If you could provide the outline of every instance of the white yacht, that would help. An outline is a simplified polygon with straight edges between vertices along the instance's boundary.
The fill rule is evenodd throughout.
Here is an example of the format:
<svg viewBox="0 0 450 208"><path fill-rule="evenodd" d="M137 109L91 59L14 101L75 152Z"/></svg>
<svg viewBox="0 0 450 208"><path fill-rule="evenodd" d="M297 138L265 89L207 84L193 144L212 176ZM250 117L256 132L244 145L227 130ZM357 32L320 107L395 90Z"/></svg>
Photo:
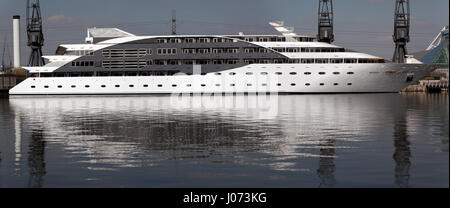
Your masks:
<svg viewBox="0 0 450 208"><path fill-rule="evenodd" d="M398 92L425 76L437 67L433 65L426 65L416 61L404 64L390 63L379 57L352 51L342 47L322 42L317 42L315 37L298 35L278 21L271 24L281 35L181 35L137 36L116 28L88 28L85 44L62 44L57 49L55 55L45 57L49 63L41 67L23 67L28 71L29 77L9 91L11 95L68 95L133 94L210 93L363 93Z"/></svg>

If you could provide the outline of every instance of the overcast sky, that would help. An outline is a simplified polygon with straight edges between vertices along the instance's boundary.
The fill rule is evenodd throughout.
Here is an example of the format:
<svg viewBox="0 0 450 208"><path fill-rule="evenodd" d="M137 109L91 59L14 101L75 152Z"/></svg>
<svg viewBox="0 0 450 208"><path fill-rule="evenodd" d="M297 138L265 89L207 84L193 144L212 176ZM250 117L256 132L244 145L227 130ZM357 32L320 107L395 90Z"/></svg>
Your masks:
<svg viewBox="0 0 450 208"><path fill-rule="evenodd" d="M317 20L318 0L146 0L41 0L41 10L44 22L45 45L43 49L43 54L54 54L57 44L66 43L83 43L87 27L116 27L137 35L148 35L169 34L171 30L171 10L176 9L178 25L176 30L180 34L237 34L241 32L248 34L278 34L267 23L273 20L283 20L286 25L294 27L297 34L313 35L317 34ZM391 60L394 49L392 38L393 28L393 16L395 0L334 0L335 22L335 44L359 51L386 58ZM449 0L411 0L412 23L411 32L412 39L408 46L409 52L424 50L443 26L448 25L449 19ZM26 14L26 0L0 0L0 54L3 49L5 35L7 36L9 48L12 56L12 15L21 15L22 47L22 61L24 65L29 55L29 50L26 46L25 18Z"/></svg>

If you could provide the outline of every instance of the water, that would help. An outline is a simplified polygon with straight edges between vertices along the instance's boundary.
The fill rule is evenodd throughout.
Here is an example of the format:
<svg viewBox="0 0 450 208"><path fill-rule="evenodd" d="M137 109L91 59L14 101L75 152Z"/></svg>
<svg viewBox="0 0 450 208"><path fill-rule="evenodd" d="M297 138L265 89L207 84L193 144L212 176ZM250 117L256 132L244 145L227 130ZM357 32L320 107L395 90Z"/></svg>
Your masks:
<svg viewBox="0 0 450 208"><path fill-rule="evenodd" d="M270 100L254 96L222 96L215 98L204 96L191 96L180 99L168 96L78 97L45 97L0 99L0 187L449 187L449 111L448 94L352 94L348 95L282 95ZM264 108L255 108L264 104Z"/></svg>

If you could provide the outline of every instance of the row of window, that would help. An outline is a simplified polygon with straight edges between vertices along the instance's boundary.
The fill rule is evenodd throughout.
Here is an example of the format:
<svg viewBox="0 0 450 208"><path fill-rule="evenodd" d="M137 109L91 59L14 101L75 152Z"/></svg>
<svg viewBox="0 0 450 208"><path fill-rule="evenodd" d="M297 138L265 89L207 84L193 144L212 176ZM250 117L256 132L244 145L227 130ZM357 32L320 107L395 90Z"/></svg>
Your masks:
<svg viewBox="0 0 450 208"><path fill-rule="evenodd" d="M85 67L94 66L94 61L74 61L73 63L72 61L72 66L75 67Z"/></svg>
<svg viewBox="0 0 450 208"><path fill-rule="evenodd" d="M129 72L74 72L62 73L58 72L54 73L41 73L40 76L43 77L85 77L100 76L98 77L107 76L172 76L181 72L177 70L170 70L168 71L151 71ZM298 75L302 73L290 72L285 74L294 75ZM258 73L253 72L246 72L245 75L254 75ZM222 75L225 73L217 72L215 73L209 73L214 75ZM232 76L238 75L236 72L229 72L228 74ZM260 72L259 74L266 76L270 74L267 72ZM283 75L283 72L275 72L274 75ZM304 75L312 75L312 72L303 72ZM318 72L319 75L326 75L326 72ZM332 75L340 75L340 72L333 72ZM354 72L347 72L346 75L354 75ZM184 75L192 75L192 73L184 73ZM201 75L207 75L208 73L201 73Z"/></svg>
<svg viewBox="0 0 450 208"><path fill-rule="evenodd" d="M269 85L267 83L263 83L262 82L261 86L265 87ZM130 88L134 88L136 86L132 84L131 84L127 86ZM252 87L254 85L249 83L245 85L248 87ZM148 83L141 86L147 88L149 87ZM279 87L283 85L281 83L278 83L275 85ZM290 86L297 86L297 84L295 83L291 83ZM170 86L174 87L178 87L178 85L177 84L173 84ZM203 87L207 87L207 85L206 84L202 84L199 86ZM120 85L114 85L115 88L119 88L122 86ZM186 84L186 87L192 87L192 84ZM72 88L76 88L78 86L74 85L69 86ZM104 85L99 86L102 88L106 88L108 86ZM237 85L233 83L234 84L230 84L231 87L235 87ZM309 83L305 83L305 86L311 86L311 84ZM338 83L333 83L333 86L337 86L340 84ZM220 84L216 84L213 86L219 87L222 85ZM163 84L158 84L157 87L163 87ZM318 85L322 86L325 86L325 83L321 83ZM63 86L62 85L58 85L57 88L63 88ZM83 87L87 88L90 88L90 85L86 85ZM347 83L347 87L348 86L354 85L351 83ZM49 87L49 85L45 85L44 88L48 89ZM31 86L32 90L33 89L37 87L34 85Z"/></svg>
<svg viewBox="0 0 450 208"><path fill-rule="evenodd" d="M179 59L158 59L154 60L106 60L102 61L102 66L105 68L142 68L147 66L156 65L194 65L192 64L204 65L215 64L213 65L234 64L238 64L242 62L238 59L196 59L198 60L190 59L183 60ZM245 64L330 64L337 64L378 63L384 63L384 59L356 59L330 58L332 59L324 58L320 58L318 59L245 59L243 60ZM94 66L94 61L75 61L71 63L73 67L77 67ZM100 68L100 63L95 66Z"/></svg>
<svg viewBox="0 0 450 208"><path fill-rule="evenodd" d="M216 43L233 42L233 40L232 39L218 38L210 38L200 37L196 38L191 37L187 38L160 38L156 40L156 43L209 43L211 42Z"/></svg>
<svg viewBox="0 0 450 208"><path fill-rule="evenodd" d="M318 53L333 52L345 52L345 49L343 48L304 48L289 47L285 47L279 48L281 47L278 47L274 48L270 48L278 52L286 53L290 53L307 52L314 52Z"/></svg>
<svg viewBox="0 0 450 208"><path fill-rule="evenodd" d="M102 52L103 57L112 58L137 58L142 57L146 55L150 55L152 54L152 50L150 49L103 49Z"/></svg>
<svg viewBox="0 0 450 208"><path fill-rule="evenodd" d="M92 56L94 55L94 51L92 50L77 50L73 51L66 51L65 55L83 56Z"/></svg>

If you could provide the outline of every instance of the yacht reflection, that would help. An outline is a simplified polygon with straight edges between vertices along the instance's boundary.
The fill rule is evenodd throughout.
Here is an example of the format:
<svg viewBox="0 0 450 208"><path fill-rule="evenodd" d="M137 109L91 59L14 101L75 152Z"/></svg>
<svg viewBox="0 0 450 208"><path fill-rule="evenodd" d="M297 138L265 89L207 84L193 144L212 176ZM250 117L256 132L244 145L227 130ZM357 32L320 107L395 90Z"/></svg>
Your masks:
<svg viewBox="0 0 450 208"><path fill-rule="evenodd" d="M28 187L35 188L41 188L43 184L43 178L46 173L45 164L45 146L44 135L42 130L32 130L31 135L31 139L29 145L28 158L29 174Z"/></svg>
<svg viewBox="0 0 450 208"><path fill-rule="evenodd" d="M395 107L399 110L397 114L395 114L393 122L394 122L394 129L393 133L394 145L395 149L393 154L393 158L395 162L395 181L394 183L398 186L402 188L409 188L409 182L410 174L409 172L411 164L410 160L411 156L410 143L408 137L409 137L408 132L408 117L407 112L400 110L404 107L400 104Z"/></svg>
<svg viewBox="0 0 450 208"><path fill-rule="evenodd" d="M319 185L320 188L332 188L336 184L336 180L334 176L335 168L334 160L335 156L334 141L333 139L328 139L325 144L320 144L320 154L321 156L319 160L319 167L316 172L319 177L321 181Z"/></svg>
<svg viewBox="0 0 450 208"><path fill-rule="evenodd" d="M409 147L405 114L397 114L406 110L391 108L404 100L400 95L373 95L281 96L276 104L278 111L276 115L258 115L259 110L252 108L240 108L234 100L240 96L224 96L225 103L232 103L226 108L222 103L208 102L208 106L197 105L200 96L192 96L173 105L170 97L164 96L136 97L50 97L14 98L10 100L11 107L20 112L24 122L33 129L43 129L34 133L33 154L40 155L34 160L29 159L29 164L33 166L33 184L39 184L45 174L45 163L44 159L45 141L60 144L70 158L71 153L91 170L104 170L106 163L109 171L122 167L137 167L159 165L161 161L176 160L207 159L215 163L237 163L241 165L257 165L266 166L275 171L306 171L315 172L320 179L319 187L335 187L338 181L335 177L337 150L351 147L371 135L377 135L381 132L386 132L386 128L392 129L391 124L384 126L386 120L395 117L394 142L396 150L393 156L396 163L396 184L408 186L411 151ZM318 158L318 166L308 167L309 164L300 162L302 158ZM387 100L386 96L393 96Z"/></svg>

